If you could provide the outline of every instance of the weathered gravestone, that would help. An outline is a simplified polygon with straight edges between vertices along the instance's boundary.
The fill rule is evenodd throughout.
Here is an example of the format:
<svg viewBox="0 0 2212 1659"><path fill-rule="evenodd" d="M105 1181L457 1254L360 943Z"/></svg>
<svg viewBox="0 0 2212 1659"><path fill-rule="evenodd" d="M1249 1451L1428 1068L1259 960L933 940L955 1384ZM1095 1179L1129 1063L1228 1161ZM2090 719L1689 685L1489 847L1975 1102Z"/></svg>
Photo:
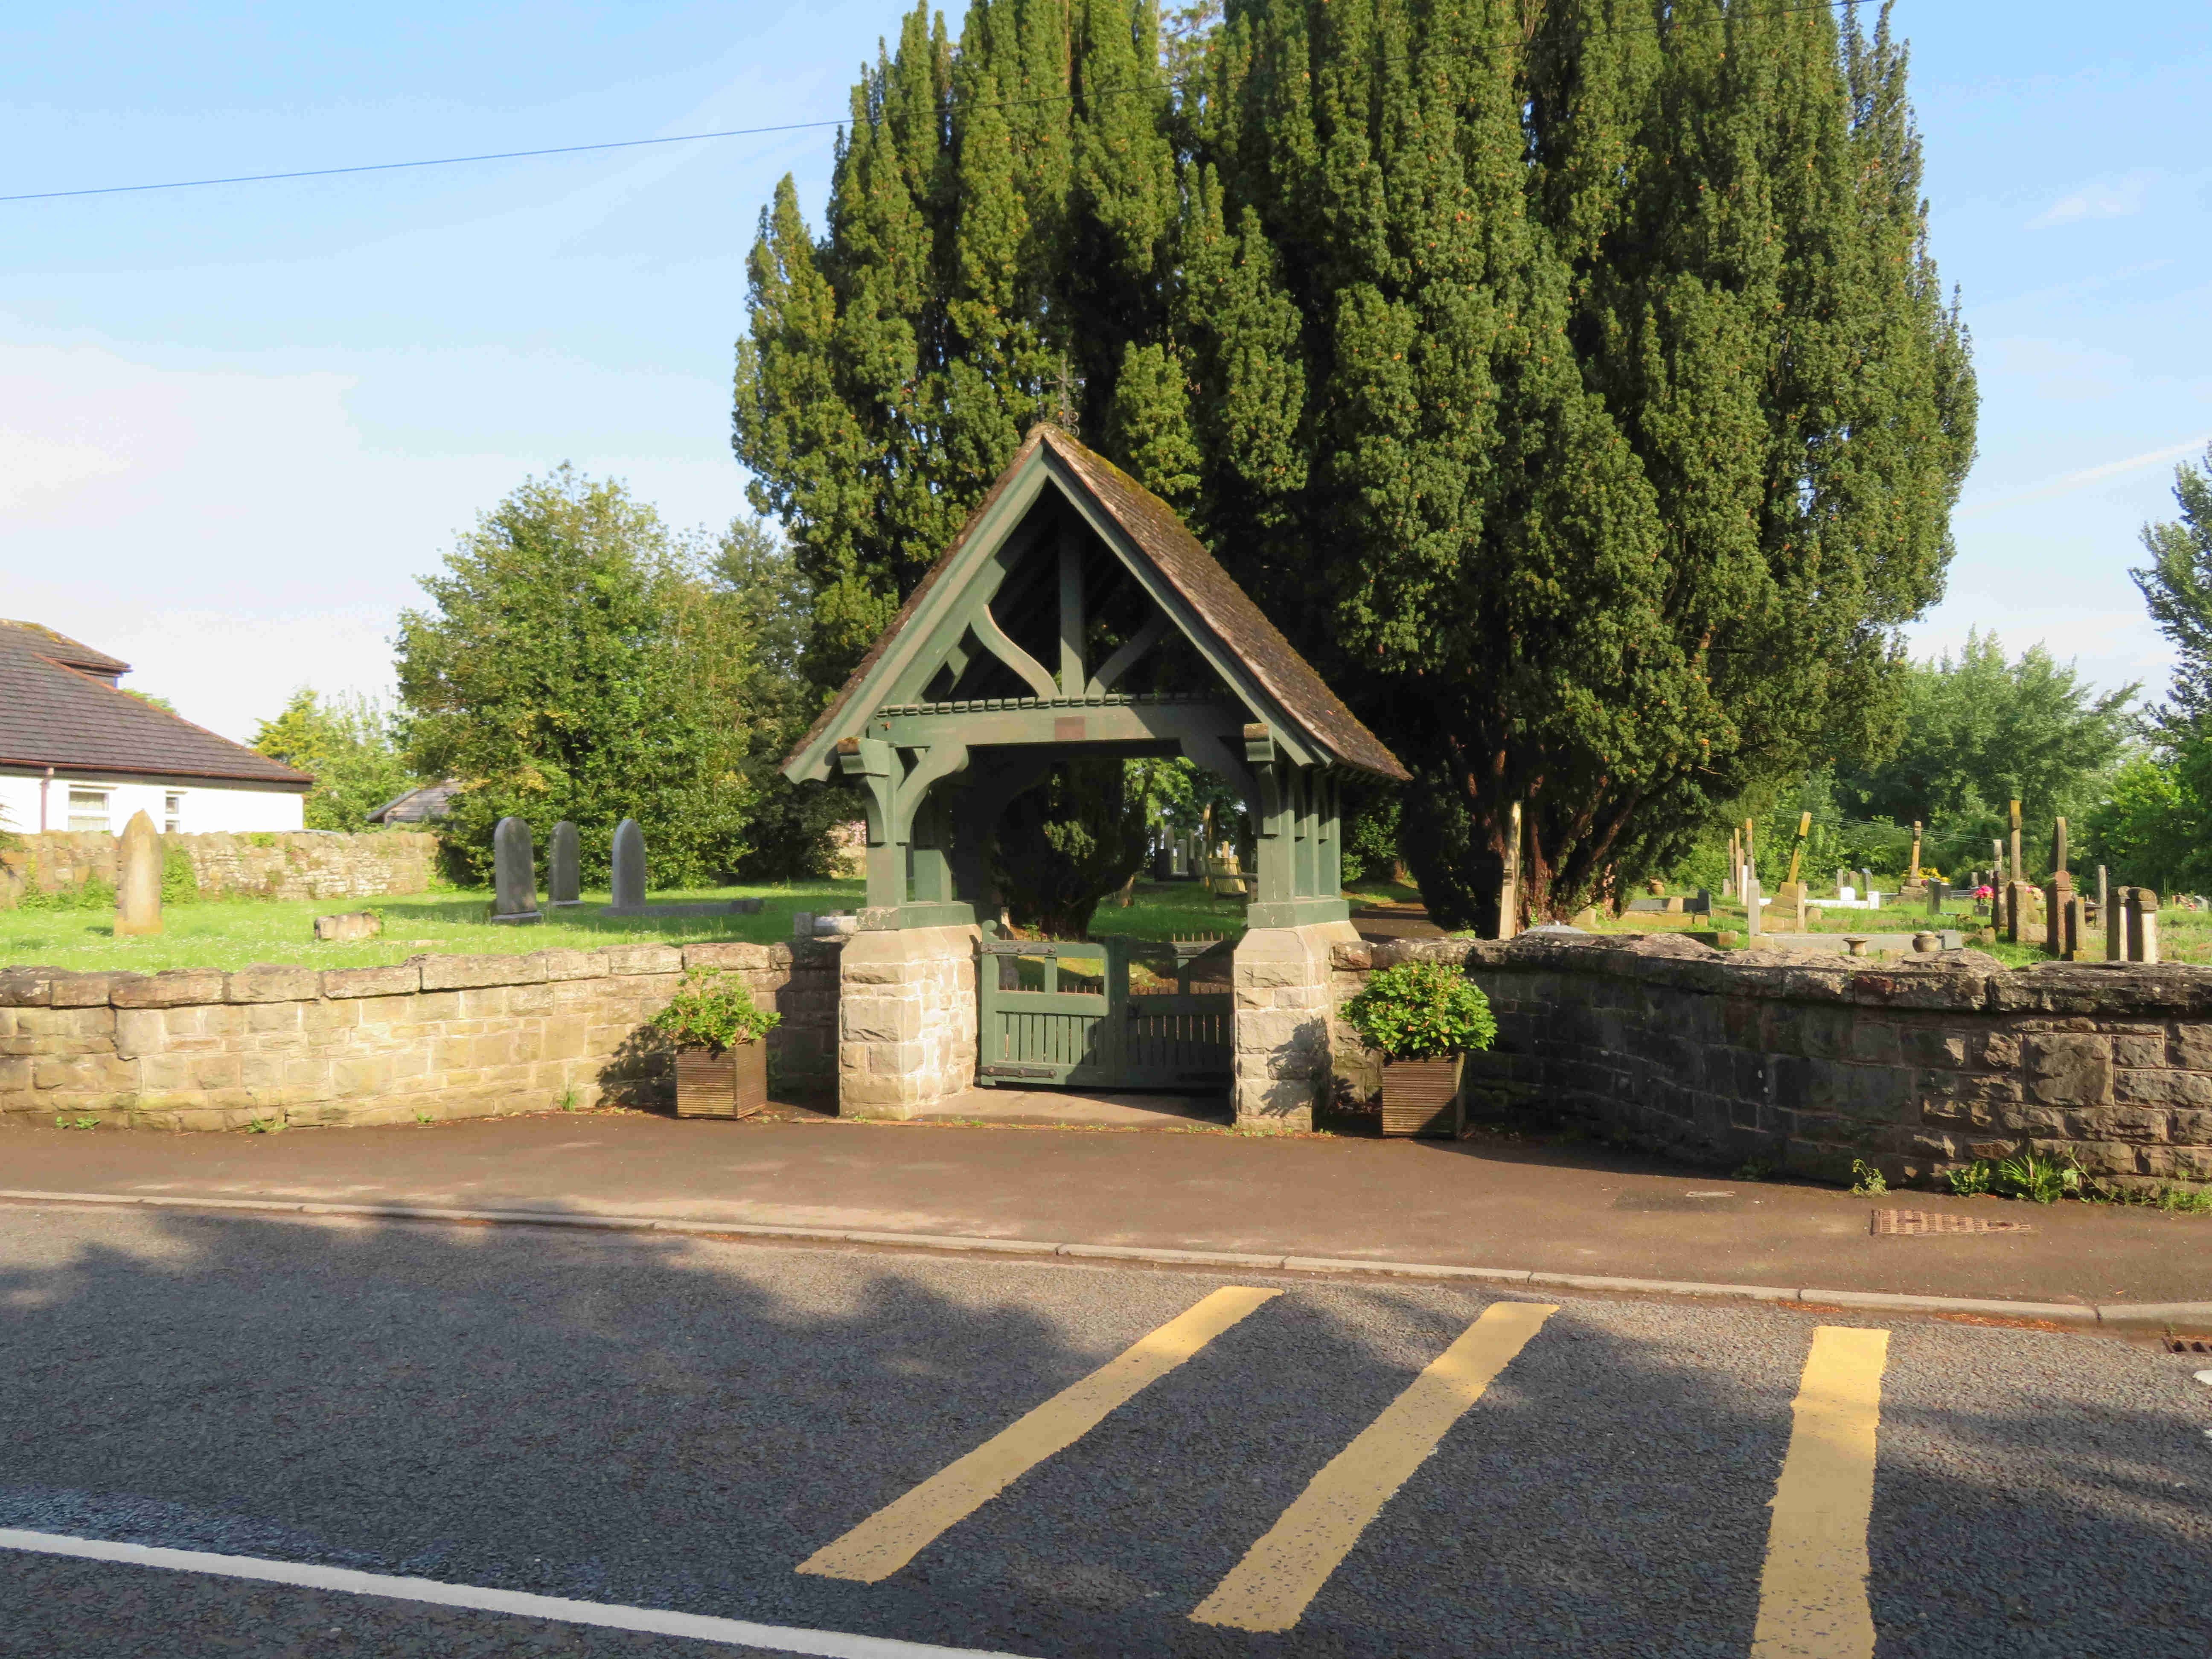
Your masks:
<svg viewBox="0 0 2212 1659"><path fill-rule="evenodd" d="M2072 878L2068 868L2068 833L2065 817L2054 818L2053 872L2042 890L2046 928L2046 947L2052 957L2073 961L2080 956L2080 921Z"/></svg>
<svg viewBox="0 0 2212 1659"><path fill-rule="evenodd" d="M489 920L496 923L526 923L544 919L538 905L533 846L527 822L517 817L507 817L498 821L494 836L494 906Z"/></svg>
<svg viewBox="0 0 2212 1659"><path fill-rule="evenodd" d="M313 923L313 938L319 942L351 942L379 937L382 932L381 918L374 911L362 911L316 917Z"/></svg>
<svg viewBox="0 0 2212 1659"><path fill-rule="evenodd" d="M115 936L159 934L162 931L161 902L162 856L159 840L151 817L142 809L131 817L121 838L113 932Z"/></svg>
<svg viewBox="0 0 2212 1659"><path fill-rule="evenodd" d="M613 837L611 854L611 910L617 914L644 908L647 880L645 845L641 828L633 818L625 818L617 825Z"/></svg>
<svg viewBox="0 0 2212 1659"><path fill-rule="evenodd" d="M580 855L577 828L571 821L557 822L551 831L549 852L549 902L550 908L570 908L579 905Z"/></svg>

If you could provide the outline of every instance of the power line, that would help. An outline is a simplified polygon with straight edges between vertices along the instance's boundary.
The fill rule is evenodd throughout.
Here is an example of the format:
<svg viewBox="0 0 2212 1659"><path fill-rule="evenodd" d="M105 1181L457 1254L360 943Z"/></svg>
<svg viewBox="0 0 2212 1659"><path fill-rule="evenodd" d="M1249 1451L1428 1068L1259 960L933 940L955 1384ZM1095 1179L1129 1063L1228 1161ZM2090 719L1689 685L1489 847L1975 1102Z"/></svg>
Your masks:
<svg viewBox="0 0 2212 1659"><path fill-rule="evenodd" d="M0 195L0 204L340 176L583 154L740 137L761 136L845 126L847 117L741 129L732 129L528 149L277 172ZM1759 12L1725 11L1703 17L1645 25L1615 25L1584 30L1585 37L1627 33L1657 32L1702 23L1756 21L1840 7L1846 10L1875 0L1812 0L1811 3L1783 6ZM1073 92L1000 101L995 107L1008 108L1040 103L1072 101L1077 94ZM1109 88L1087 92L1088 98L1161 89L1148 86L1138 88Z"/></svg>

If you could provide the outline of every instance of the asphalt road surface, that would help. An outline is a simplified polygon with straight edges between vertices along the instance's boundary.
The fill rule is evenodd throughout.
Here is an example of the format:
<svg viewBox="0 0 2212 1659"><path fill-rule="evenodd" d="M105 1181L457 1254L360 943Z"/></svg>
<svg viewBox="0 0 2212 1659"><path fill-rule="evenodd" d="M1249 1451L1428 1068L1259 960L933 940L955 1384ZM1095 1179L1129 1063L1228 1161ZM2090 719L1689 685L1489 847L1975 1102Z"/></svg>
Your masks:
<svg viewBox="0 0 2212 1659"><path fill-rule="evenodd" d="M2107 1339L1732 1304L1499 1297L1455 1285L1179 1273L555 1231L0 1206L0 1646L6 1655L665 1655L913 1652L908 1643L1018 1656L2191 1656L2212 1652L2212 1389L2194 1376L2212 1361ZM464 1598L502 1591L830 1634L733 1644L191 1571L56 1556L20 1547L25 1533L435 1582Z"/></svg>

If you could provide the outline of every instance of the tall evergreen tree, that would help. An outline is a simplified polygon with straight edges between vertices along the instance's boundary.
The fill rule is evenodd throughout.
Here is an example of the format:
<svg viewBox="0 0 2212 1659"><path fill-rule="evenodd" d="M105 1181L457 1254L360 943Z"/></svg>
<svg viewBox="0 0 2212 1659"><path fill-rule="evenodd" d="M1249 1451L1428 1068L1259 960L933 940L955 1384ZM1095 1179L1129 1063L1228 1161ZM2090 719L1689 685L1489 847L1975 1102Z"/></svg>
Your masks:
<svg viewBox="0 0 2212 1659"><path fill-rule="evenodd" d="M1894 737L1900 623L1941 594L1948 513L1972 453L1975 398L1966 337L1929 259L1903 49L1817 8L1565 0L1532 15L1513 0L1229 0L1216 27L1195 5L1162 26L1143 0L977 0L951 70L919 10L861 88L818 247L781 192L754 256L752 336L740 352L737 446L822 593L817 672L840 674L1039 415L1056 412L1183 511L1215 552L1414 769L1405 852L1441 918L1488 924L1511 803L1526 803L1525 895L1540 913L1670 860L1719 805ZM949 87L933 173L914 137L925 58L931 88Z"/></svg>

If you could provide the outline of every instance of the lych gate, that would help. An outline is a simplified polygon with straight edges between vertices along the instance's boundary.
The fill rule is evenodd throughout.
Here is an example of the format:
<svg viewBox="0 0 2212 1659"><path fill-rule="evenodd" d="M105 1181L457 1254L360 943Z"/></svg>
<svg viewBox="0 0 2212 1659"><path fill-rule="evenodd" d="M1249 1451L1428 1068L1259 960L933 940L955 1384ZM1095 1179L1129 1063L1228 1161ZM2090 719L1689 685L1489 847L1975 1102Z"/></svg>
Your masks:
<svg viewBox="0 0 2212 1659"><path fill-rule="evenodd" d="M1281 995L1243 998L1233 1039L1239 1121L1304 1121L1316 1082L1293 1066L1261 1065L1262 1031L1278 1030L1303 1054L1313 1048L1329 939L1352 936L1340 891L1339 782L1347 770L1399 780L1407 775L1160 500L1064 433L1040 426L784 766L793 781L842 774L860 784L868 823L866 906L846 955L841 1013L841 1110L906 1115L975 1081L977 919L994 905L986 848L1007 807L1063 759L1182 756L1224 776L1244 798L1256 836L1256 884L1233 977ZM1110 1042L1058 1080L1102 1081ZM1326 1020L1321 1021L1320 1073L1326 1074Z"/></svg>

